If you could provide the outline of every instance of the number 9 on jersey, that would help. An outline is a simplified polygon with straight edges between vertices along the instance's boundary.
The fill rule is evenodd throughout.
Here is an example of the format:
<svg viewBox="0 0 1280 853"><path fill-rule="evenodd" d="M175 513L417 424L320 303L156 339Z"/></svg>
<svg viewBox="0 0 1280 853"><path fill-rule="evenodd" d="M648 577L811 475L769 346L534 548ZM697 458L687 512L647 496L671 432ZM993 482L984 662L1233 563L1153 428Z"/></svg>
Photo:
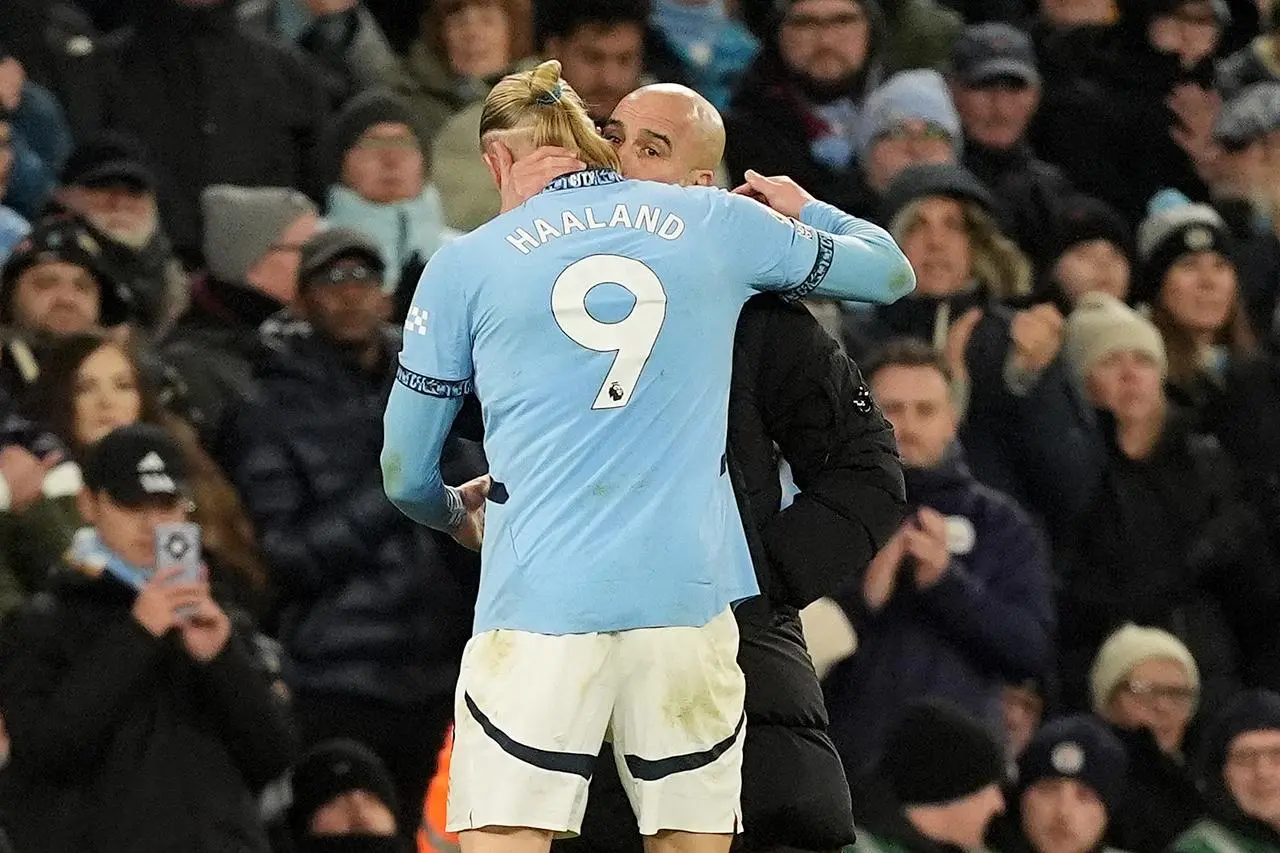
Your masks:
<svg viewBox="0 0 1280 853"><path fill-rule="evenodd" d="M629 403L665 321L667 296L660 280L648 266L634 259L616 255L592 255L570 264L557 278L551 292L552 313L561 330L577 344L592 351L617 353L592 405L592 409L614 409L624 407ZM635 303L628 315L618 322L607 323L596 320L586 309L587 294L597 286L610 283L620 286L634 297Z"/></svg>

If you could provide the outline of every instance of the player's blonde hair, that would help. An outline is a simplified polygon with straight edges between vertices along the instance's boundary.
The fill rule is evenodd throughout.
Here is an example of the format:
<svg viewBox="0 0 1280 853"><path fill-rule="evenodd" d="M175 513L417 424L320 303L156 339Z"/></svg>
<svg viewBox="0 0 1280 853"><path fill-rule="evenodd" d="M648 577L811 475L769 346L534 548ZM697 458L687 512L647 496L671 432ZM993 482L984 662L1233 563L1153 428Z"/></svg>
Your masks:
<svg viewBox="0 0 1280 853"><path fill-rule="evenodd" d="M555 60L548 60L529 71L508 75L495 86L485 100L480 125L480 136L482 147L494 138L526 137L534 148L548 145L566 148L589 166L621 169L614 147L599 135L580 97L561 76L561 64Z"/></svg>

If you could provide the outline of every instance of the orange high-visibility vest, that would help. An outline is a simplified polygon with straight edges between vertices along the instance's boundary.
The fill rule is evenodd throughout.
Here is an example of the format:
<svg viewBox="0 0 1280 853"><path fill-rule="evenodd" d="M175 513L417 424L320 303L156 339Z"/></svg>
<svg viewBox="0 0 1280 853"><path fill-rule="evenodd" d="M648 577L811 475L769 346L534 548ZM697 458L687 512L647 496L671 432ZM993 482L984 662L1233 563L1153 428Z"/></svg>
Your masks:
<svg viewBox="0 0 1280 853"><path fill-rule="evenodd" d="M446 822L449 771L453 742L453 729L451 725L438 757L437 770L429 785L423 807L423 824L418 834L418 853L456 853L460 850L457 834L445 832Z"/></svg>

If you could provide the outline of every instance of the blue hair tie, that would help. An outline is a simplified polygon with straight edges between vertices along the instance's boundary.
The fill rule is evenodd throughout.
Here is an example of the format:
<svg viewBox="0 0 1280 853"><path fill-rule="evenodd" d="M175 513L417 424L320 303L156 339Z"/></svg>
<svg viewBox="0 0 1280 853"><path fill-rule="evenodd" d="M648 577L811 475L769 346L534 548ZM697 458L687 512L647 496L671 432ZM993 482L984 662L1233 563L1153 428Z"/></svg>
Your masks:
<svg viewBox="0 0 1280 853"><path fill-rule="evenodd" d="M563 94L563 84L558 81L550 92L540 95L535 99L538 104L549 106L553 106L560 101Z"/></svg>

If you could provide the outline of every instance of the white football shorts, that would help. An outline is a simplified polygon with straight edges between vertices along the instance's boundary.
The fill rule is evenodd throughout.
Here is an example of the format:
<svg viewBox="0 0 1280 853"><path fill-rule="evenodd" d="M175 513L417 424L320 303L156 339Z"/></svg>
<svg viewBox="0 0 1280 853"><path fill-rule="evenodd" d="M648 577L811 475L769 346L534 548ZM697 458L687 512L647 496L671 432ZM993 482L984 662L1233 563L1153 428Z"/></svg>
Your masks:
<svg viewBox="0 0 1280 853"><path fill-rule="evenodd" d="M646 628L618 632L552 636L503 629L473 636L464 652L455 703L455 739L450 771L447 828L452 833L491 826L536 828L571 837L581 830L590 778L603 742L612 740L616 765L644 836L667 830L731 835L742 829L740 805L745 681L737 662L738 628L728 608L703 627Z"/></svg>

